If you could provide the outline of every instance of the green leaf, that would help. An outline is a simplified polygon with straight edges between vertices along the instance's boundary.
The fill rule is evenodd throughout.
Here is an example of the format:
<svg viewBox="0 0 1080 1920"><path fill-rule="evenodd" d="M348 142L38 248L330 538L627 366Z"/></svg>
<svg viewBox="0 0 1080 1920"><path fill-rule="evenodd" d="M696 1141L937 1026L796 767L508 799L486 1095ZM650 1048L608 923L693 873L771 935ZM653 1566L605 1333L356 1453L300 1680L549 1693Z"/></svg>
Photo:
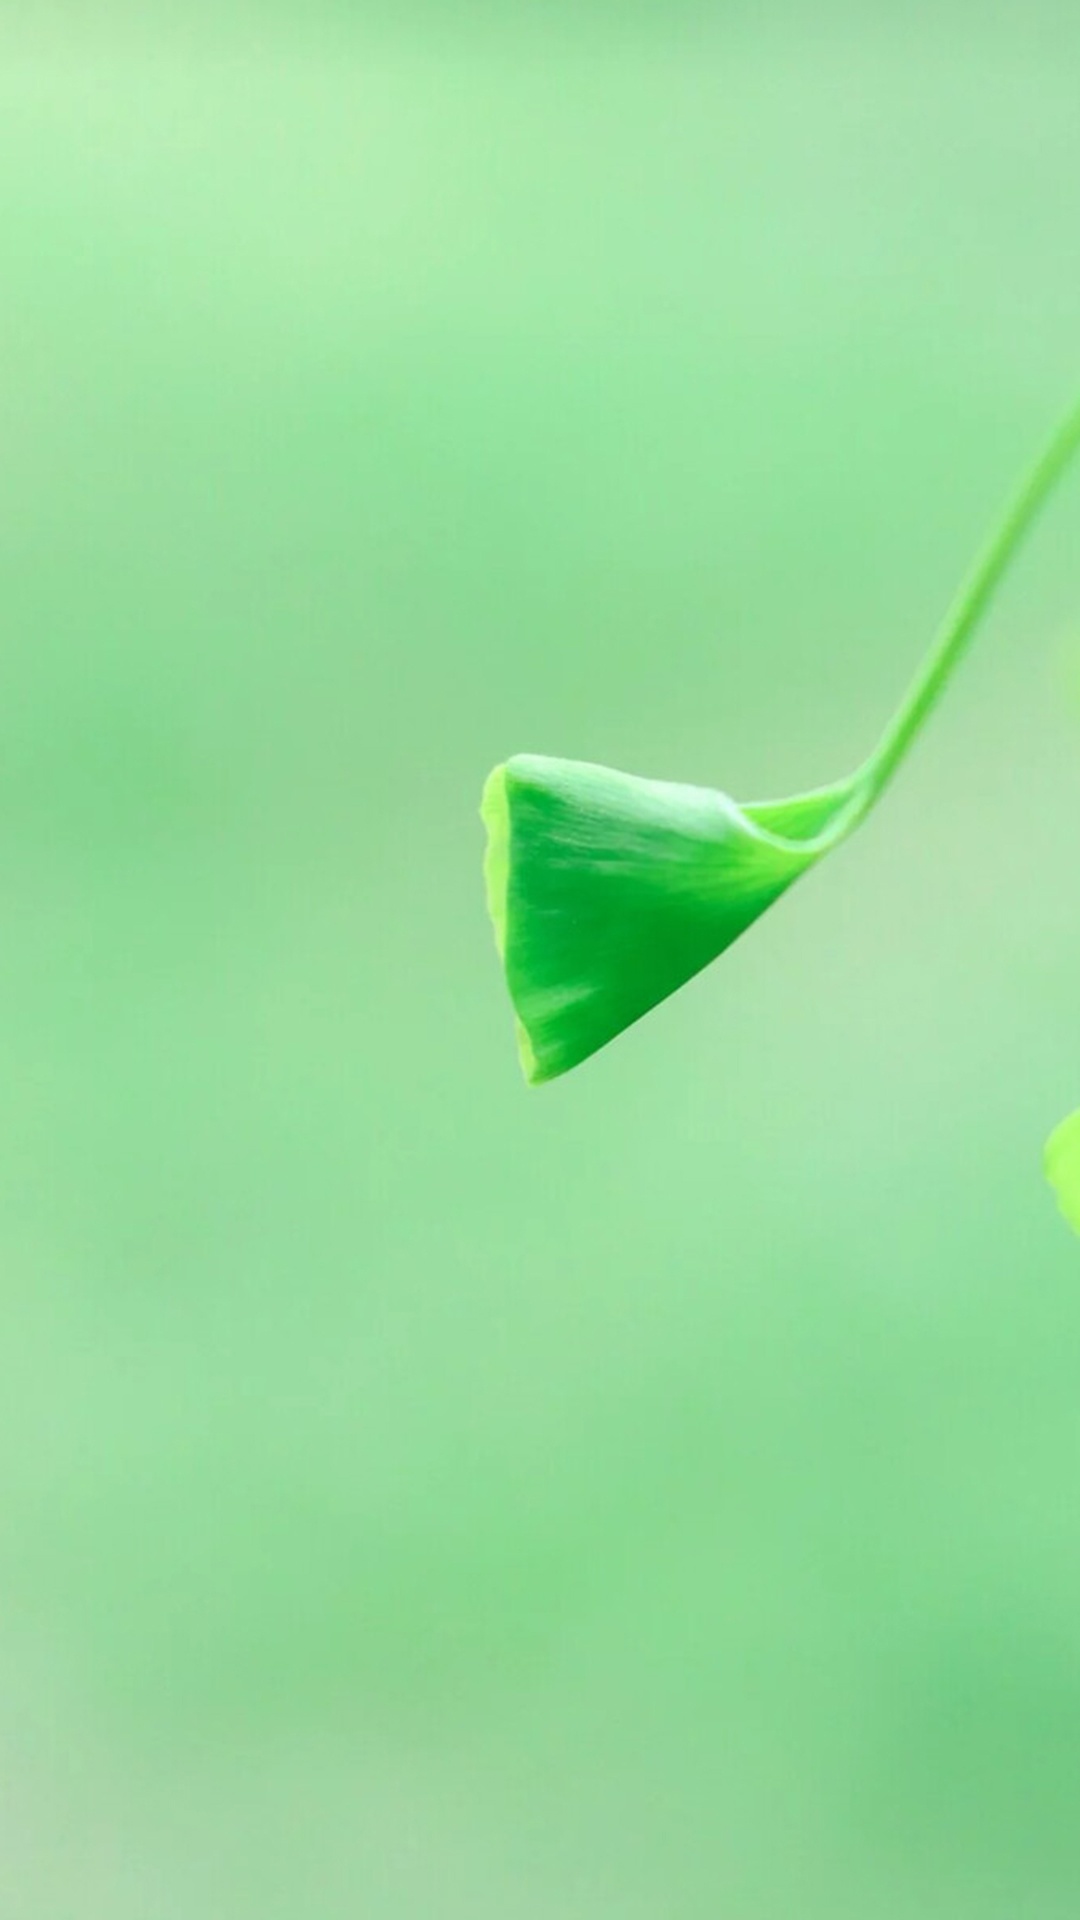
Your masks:
<svg viewBox="0 0 1080 1920"><path fill-rule="evenodd" d="M488 902L517 1020L520 1055L527 1079L536 1085L580 1063L715 959L833 843L826 832L851 802L851 786L746 807L711 789L643 779L587 763L524 755L495 770L485 788L482 813L489 832L486 868Z"/></svg>
<svg viewBox="0 0 1080 1920"><path fill-rule="evenodd" d="M579 1064L716 958L810 867L851 833L882 795L939 700L1028 530L1080 448L1080 403L1067 415L1024 481L961 589L913 682L873 753L851 777L831 787L773 802L741 805L719 791L637 778L592 764L520 755L494 771L486 787L481 811L489 832L485 869L489 906L515 1012L522 1065L531 1083L546 1081ZM1074 1165L1071 1150L1057 1149L1053 1165ZM1080 1197L1080 1174L1073 1172L1064 1191ZM1063 1207L1080 1227L1080 1198Z"/></svg>
<svg viewBox="0 0 1080 1920"><path fill-rule="evenodd" d="M1046 1176L1055 1193L1062 1214L1072 1228L1080 1234L1080 1111L1076 1111L1060 1123L1047 1141L1044 1157Z"/></svg>

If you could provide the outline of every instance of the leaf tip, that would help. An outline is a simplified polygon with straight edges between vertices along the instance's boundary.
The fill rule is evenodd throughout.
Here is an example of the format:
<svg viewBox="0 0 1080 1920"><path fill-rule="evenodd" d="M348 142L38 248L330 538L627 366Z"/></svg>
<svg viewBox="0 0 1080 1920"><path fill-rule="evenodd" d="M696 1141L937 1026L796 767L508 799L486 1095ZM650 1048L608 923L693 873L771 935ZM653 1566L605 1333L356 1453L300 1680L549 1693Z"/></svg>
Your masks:
<svg viewBox="0 0 1080 1920"><path fill-rule="evenodd" d="M503 763L491 772L484 784L480 812L487 836L484 860L484 878L487 906L500 958L505 957L507 905L509 885L510 845L509 801L507 791L507 768Z"/></svg>

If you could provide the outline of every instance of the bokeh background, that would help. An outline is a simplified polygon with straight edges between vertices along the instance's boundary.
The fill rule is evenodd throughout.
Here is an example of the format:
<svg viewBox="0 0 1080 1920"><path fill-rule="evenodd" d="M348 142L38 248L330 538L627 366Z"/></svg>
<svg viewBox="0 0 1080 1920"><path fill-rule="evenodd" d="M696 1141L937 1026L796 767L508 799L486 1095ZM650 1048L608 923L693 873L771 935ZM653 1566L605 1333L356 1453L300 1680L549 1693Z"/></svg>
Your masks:
<svg viewBox="0 0 1080 1920"><path fill-rule="evenodd" d="M516 749L576 755L756 797L839 776L869 748L1002 498L1080 379L1080 15L1062 5L687 3L71 6L6 4L0 32L0 1911L24 1920L1074 1920L1080 1904L1080 1256L1040 1176L1043 1136L1080 1097L1080 484L1057 504L927 738L872 825L712 970L576 1075L527 1095L483 909L477 805L487 768Z"/></svg>

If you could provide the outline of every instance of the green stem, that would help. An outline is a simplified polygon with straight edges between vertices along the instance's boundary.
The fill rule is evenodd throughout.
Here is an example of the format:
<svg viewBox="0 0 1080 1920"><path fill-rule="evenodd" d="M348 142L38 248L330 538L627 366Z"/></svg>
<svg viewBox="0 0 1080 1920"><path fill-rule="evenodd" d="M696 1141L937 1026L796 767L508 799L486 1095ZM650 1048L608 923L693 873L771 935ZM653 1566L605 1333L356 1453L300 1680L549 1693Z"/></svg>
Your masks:
<svg viewBox="0 0 1080 1920"><path fill-rule="evenodd" d="M876 803L914 741L967 648L1006 571L1046 501L1080 447L1080 401L1065 417L1018 491L999 526L972 569L947 614L944 623L908 693L877 746L854 779L859 798L855 808L860 819Z"/></svg>

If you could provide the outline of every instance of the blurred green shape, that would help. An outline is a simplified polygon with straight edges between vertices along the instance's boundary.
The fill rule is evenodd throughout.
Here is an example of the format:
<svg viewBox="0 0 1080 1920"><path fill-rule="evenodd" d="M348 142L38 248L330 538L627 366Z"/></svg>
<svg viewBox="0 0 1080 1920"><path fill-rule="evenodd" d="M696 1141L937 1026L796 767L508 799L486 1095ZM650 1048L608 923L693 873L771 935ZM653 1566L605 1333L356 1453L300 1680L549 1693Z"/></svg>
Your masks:
<svg viewBox="0 0 1080 1920"><path fill-rule="evenodd" d="M485 870L488 905L514 1008L522 1066L531 1085L550 1080L585 1060L725 951L796 879L847 837L876 804L940 698L1025 533L1080 445L1080 403L1069 412L1030 472L964 584L906 697L867 762L836 785L776 801L741 805L720 791L638 778L597 765L530 755L516 756L489 775L481 810L488 836Z"/></svg>
<svg viewBox="0 0 1080 1920"><path fill-rule="evenodd" d="M1051 1134L1046 1144L1044 1162L1047 1178L1056 1195L1061 1212L1068 1223L1076 1232L1080 1233L1080 1111L1075 1111L1060 1123Z"/></svg>

